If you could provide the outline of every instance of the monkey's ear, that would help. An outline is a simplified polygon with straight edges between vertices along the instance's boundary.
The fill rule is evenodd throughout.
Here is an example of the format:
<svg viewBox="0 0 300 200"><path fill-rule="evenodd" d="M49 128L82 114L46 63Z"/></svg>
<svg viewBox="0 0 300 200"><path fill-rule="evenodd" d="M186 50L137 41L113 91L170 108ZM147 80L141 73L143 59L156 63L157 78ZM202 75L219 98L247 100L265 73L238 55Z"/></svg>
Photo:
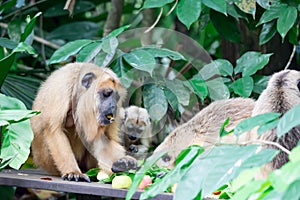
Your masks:
<svg viewBox="0 0 300 200"><path fill-rule="evenodd" d="M95 74L91 72L87 73L86 73L82 79L81 82L82 86L86 88L89 88L95 78Z"/></svg>

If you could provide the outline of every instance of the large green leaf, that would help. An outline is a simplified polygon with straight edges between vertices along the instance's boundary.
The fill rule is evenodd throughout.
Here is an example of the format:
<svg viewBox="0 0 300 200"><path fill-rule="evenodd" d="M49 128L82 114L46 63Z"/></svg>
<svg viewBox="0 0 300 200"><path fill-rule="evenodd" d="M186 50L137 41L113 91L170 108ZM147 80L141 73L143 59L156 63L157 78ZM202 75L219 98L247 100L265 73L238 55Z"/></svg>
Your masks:
<svg viewBox="0 0 300 200"><path fill-rule="evenodd" d="M253 90L254 84L252 77L248 76L245 76L240 78L236 80L235 80L231 86L235 94L236 94L242 97L249 97L251 94Z"/></svg>
<svg viewBox="0 0 300 200"><path fill-rule="evenodd" d="M224 0L202 0L202 3L208 7L214 10L224 14L226 15L226 1Z"/></svg>
<svg viewBox="0 0 300 200"><path fill-rule="evenodd" d="M175 0L145 0L143 7L144 8L154 8L161 7L174 1Z"/></svg>
<svg viewBox="0 0 300 200"><path fill-rule="evenodd" d="M201 1L187 0L183 0L185 1L179 1L178 5L177 6L177 10L176 12L179 20L189 29L192 23L193 23L199 18L201 11Z"/></svg>
<svg viewBox="0 0 300 200"><path fill-rule="evenodd" d="M256 167L258 167L265 163L269 161L276 155L277 151L273 149L265 149L261 151L256 150L260 147L257 145L242 146L234 145L224 145L220 146L216 146L200 155L200 158L196 160L194 164L190 168L187 173L183 176L181 180L178 184L175 192L174 199L195 199L201 191L201 198L202 198L210 194L231 180L235 178L245 169Z"/></svg>
<svg viewBox="0 0 300 200"><path fill-rule="evenodd" d="M159 152L161 153L154 154L148 158L147 158L145 162L139 170L135 175L132 183L126 195L126 200L130 200L134 194L143 178L146 173L150 168L152 166L157 162L157 160L161 158L166 152Z"/></svg>
<svg viewBox="0 0 300 200"><path fill-rule="evenodd" d="M257 25L258 26L262 24L266 23L278 18L280 14L280 11L282 7L286 7L288 5L284 4L280 4L282 5L277 6L279 5L271 6L270 9L266 10L261 17Z"/></svg>
<svg viewBox="0 0 300 200"><path fill-rule="evenodd" d="M283 40L286 35L288 32L292 27L296 21L297 17L297 10L295 7L291 6L286 6L288 7L281 7L279 17L277 23L277 29Z"/></svg>
<svg viewBox="0 0 300 200"><path fill-rule="evenodd" d="M132 80L129 66L125 64L128 64L124 61L122 56L119 56L111 65L112 70L116 73L118 77L120 77L122 85L126 88L129 88L131 84ZM100 64L99 66L101 66Z"/></svg>
<svg viewBox="0 0 300 200"><path fill-rule="evenodd" d="M168 102L173 110L173 112L174 112L178 111L179 107L179 103L177 98L176 96L170 89L166 88L165 90L164 88L164 92Z"/></svg>
<svg viewBox="0 0 300 200"><path fill-rule="evenodd" d="M266 89L268 81L269 81L269 77L267 76L257 75L255 75L252 77L254 81L254 85L253 92L258 93L256 94L261 94L264 89Z"/></svg>
<svg viewBox="0 0 300 200"><path fill-rule="evenodd" d="M84 40L78 40L70 42L61 47L56 51L54 53L49 60L48 64L52 64L57 63L64 61L65 61L71 56L72 56L77 53L84 47L89 44L93 42L92 40L82 39Z"/></svg>
<svg viewBox="0 0 300 200"><path fill-rule="evenodd" d="M239 29L237 20L234 18L230 16L226 16L218 12L211 10L210 13L210 17L215 27L219 34L230 41L237 43L241 41L241 34Z"/></svg>
<svg viewBox="0 0 300 200"><path fill-rule="evenodd" d="M108 54L113 55L116 53L116 50L118 46L118 41L116 37L107 37L109 38L104 38L102 44L102 48L104 52Z"/></svg>
<svg viewBox="0 0 300 200"><path fill-rule="evenodd" d="M233 67L231 63L227 60L223 59L216 59L218 60L214 60L213 62L219 70L220 74L223 76L232 76L233 72Z"/></svg>
<svg viewBox="0 0 300 200"><path fill-rule="evenodd" d="M298 125L300 125L300 120L299 116L300 110L300 104L299 104L295 106L283 115L279 122L277 127L277 131L276 133L278 137L280 137L289 131L289 130Z"/></svg>
<svg viewBox="0 0 300 200"><path fill-rule="evenodd" d="M0 60L0 67L1 71L0 76L0 87L1 87L9 71L15 60L15 53L12 53Z"/></svg>
<svg viewBox="0 0 300 200"><path fill-rule="evenodd" d="M203 102L206 97L207 97L209 92L208 93L208 88L205 81L200 78L200 77L196 75L185 84L188 86L189 86L190 90L194 92Z"/></svg>
<svg viewBox="0 0 300 200"><path fill-rule="evenodd" d="M2 38L1 36L0 41L0 46L3 47L10 49L14 49L18 44L17 42L10 40L7 38Z"/></svg>
<svg viewBox="0 0 300 200"><path fill-rule="evenodd" d="M281 113L266 113L258 115L257 115L250 118L246 119L242 121L236 126L234 130L234 134L238 136L245 132L246 132L258 126L261 126L267 123L275 120L279 118L280 114Z"/></svg>
<svg viewBox="0 0 300 200"><path fill-rule="evenodd" d="M166 87L172 91L176 96L180 104L187 106L189 103L190 99L190 95L188 90L185 86L184 88L184 82L177 79L171 81L169 80L166 81Z"/></svg>
<svg viewBox="0 0 300 200"><path fill-rule="evenodd" d="M158 86L153 84L148 84L150 85L145 85L143 88L143 100L144 106L147 110L149 113L151 119L156 122L162 119L165 115L167 111L168 105L168 103L165 95L163 90L159 87Z"/></svg>
<svg viewBox="0 0 300 200"><path fill-rule="evenodd" d="M76 61L79 62L89 62L95 58L97 54L101 51L102 47L102 42L100 41L96 41L98 42L94 42L87 45L81 49L76 57Z"/></svg>
<svg viewBox="0 0 300 200"><path fill-rule="evenodd" d="M20 101L14 98L3 96L5 95L0 95L0 101L1 109L0 113L1 119L0 118L1 123L4 121L8 122L8 124L1 127L3 136L0 158L0 169L2 169L8 165L15 169L19 169L22 164L26 161L29 155L31 142L33 138L33 135L28 118L38 113L34 111L26 111L25 105ZM17 111L14 109L20 109Z"/></svg>
<svg viewBox="0 0 300 200"><path fill-rule="evenodd" d="M151 198L157 195L158 194L162 193L169 187L180 180L188 170L189 168L193 163L196 159L204 150L202 147L196 146L191 146L184 150L180 154L185 156L182 156L180 162L177 163L176 167L161 179L153 184L149 189L143 192L140 198L141 199L146 199Z"/></svg>
<svg viewBox="0 0 300 200"><path fill-rule="evenodd" d="M276 26L275 21L271 21L271 22L264 23L259 36L259 45L262 45L266 43L275 35L276 31Z"/></svg>
<svg viewBox="0 0 300 200"><path fill-rule="evenodd" d="M296 180L290 184L284 193L282 199L295 200L299 200L300 198L299 187L300 189L300 179L299 179L297 180Z"/></svg>
<svg viewBox="0 0 300 200"><path fill-rule="evenodd" d="M250 76L254 74L259 70L263 68L269 61L269 59L272 54L262 54L259 52L249 51L244 54L237 60L235 69L234 70L235 74L242 72L243 77L244 76Z"/></svg>
<svg viewBox="0 0 300 200"><path fill-rule="evenodd" d="M123 55L123 57L126 61L129 64L134 68L144 71L149 72L151 76L154 69L156 64L156 62L153 56L148 52L144 50L138 49Z"/></svg>

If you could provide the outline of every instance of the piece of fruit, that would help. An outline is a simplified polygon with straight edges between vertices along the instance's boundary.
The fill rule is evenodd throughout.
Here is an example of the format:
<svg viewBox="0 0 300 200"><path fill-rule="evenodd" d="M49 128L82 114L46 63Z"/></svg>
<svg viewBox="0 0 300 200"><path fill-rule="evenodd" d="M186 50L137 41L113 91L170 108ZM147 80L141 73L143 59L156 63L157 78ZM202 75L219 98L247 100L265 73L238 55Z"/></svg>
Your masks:
<svg viewBox="0 0 300 200"><path fill-rule="evenodd" d="M132 182L131 178L129 176L123 175L119 175L121 176L116 176L112 181L112 188L124 189L128 189L131 186Z"/></svg>
<svg viewBox="0 0 300 200"><path fill-rule="evenodd" d="M138 187L138 189L144 190L144 189L148 187L152 184L152 180L150 176L149 175L145 175L142 180Z"/></svg>
<svg viewBox="0 0 300 200"><path fill-rule="evenodd" d="M221 193L220 189L219 191L216 191L212 193L215 195L220 195Z"/></svg>
<svg viewBox="0 0 300 200"><path fill-rule="evenodd" d="M174 193L175 193L176 187L177 187L177 183L174 183L171 188L171 192Z"/></svg>
<svg viewBox="0 0 300 200"><path fill-rule="evenodd" d="M109 175L103 171L100 170L97 175L97 180L101 181L101 180L109 178Z"/></svg>

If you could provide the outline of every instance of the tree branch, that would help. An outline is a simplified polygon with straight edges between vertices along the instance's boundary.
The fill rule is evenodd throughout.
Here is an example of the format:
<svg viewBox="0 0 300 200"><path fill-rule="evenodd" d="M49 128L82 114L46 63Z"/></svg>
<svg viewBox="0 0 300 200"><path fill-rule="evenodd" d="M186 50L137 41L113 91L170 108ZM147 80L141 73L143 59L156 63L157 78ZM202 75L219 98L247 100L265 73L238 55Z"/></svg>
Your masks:
<svg viewBox="0 0 300 200"><path fill-rule="evenodd" d="M107 19L104 26L103 36L105 36L109 34L110 32L119 27L122 14L122 12L124 4L124 0L113 0L111 1L110 10Z"/></svg>

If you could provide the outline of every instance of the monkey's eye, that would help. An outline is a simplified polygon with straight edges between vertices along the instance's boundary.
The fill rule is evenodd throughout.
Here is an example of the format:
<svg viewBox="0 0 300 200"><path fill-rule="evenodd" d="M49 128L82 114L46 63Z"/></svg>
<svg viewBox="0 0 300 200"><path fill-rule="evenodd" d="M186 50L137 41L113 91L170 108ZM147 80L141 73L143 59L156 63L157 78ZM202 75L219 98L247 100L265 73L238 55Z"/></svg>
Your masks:
<svg viewBox="0 0 300 200"><path fill-rule="evenodd" d="M113 91L114 90L109 89L105 89L105 91L104 89L102 93L104 97L110 97L112 95Z"/></svg>
<svg viewBox="0 0 300 200"><path fill-rule="evenodd" d="M299 91L300 91L300 78L297 82L297 86Z"/></svg>

